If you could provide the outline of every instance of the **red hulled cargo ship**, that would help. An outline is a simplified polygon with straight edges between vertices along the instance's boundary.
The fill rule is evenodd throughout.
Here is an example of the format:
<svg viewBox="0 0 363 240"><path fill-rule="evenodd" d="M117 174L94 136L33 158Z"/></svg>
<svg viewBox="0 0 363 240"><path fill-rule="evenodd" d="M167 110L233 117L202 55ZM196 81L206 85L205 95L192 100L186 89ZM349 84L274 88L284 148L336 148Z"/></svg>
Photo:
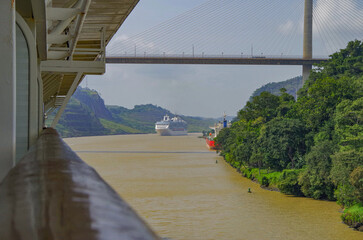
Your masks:
<svg viewBox="0 0 363 240"><path fill-rule="evenodd" d="M210 136L206 137L206 144L208 148L212 150L216 150L217 149L215 143L214 139Z"/></svg>
<svg viewBox="0 0 363 240"><path fill-rule="evenodd" d="M209 128L213 130L214 130L214 134L210 133L209 136L206 137L206 144L209 149L214 150L218 149L218 147L215 142L215 138L223 128L230 127L231 125L231 123L226 121L226 115L224 115L224 117L223 122L220 122L216 124L212 127Z"/></svg>

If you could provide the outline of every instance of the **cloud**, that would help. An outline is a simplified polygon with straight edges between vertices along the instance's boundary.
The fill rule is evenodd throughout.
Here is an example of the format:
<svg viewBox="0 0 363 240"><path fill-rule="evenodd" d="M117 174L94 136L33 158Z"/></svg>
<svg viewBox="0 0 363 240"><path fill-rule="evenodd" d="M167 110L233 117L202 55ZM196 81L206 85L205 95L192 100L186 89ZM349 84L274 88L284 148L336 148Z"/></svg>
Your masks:
<svg viewBox="0 0 363 240"><path fill-rule="evenodd" d="M107 47L106 51L108 56L118 56L126 54L128 55L132 55L135 53L135 49L137 55L144 55L144 53L149 53L157 51L157 49L155 43L151 41L149 41L141 37L130 37L127 35L122 35L116 34L112 41Z"/></svg>
<svg viewBox="0 0 363 240"><path fill-rule="evenodd" d="M289 20L286 23L282 24L278 27L278 31L284 34L291 34L291 32L294 28L295 23L294 25L293 21Z"/></svg>
<svg viewBox="0 0 363 240"><path fill-rule="evenodd" d="M111 43L109 44L116 44L118 43L129 39L129 36L125 34L117 34L119 35L115 35L115 37L113 37Z"/></svg>

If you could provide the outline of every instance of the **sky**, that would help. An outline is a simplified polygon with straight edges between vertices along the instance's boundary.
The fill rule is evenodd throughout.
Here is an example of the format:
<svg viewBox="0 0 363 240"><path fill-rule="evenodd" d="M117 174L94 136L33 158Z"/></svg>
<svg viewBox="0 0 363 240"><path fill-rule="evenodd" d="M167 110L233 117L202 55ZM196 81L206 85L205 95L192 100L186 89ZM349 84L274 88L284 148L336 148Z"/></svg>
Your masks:
<svg viewBox="0 0 363 240"><path fill-rule="evenodd" d="M97 90L105 101L105 105L117 105L130 108L140 104L153 104L167 109L176 114L207 117L220 117L225 113L230 116L236 116L237 112L245 105L254 90L270 82L280 82L301 75L302 66L292 66L208 65L157 65L107 64L105 74L101 76L87 76L80 86ZM174 22L169 20L206 2L206 0L141 0L120 28L108 46L110 49L122 41L157 26L154 31L162 31L164 22ZM218 42L228 46L233 45L229 33L244 34L234 30L235 26L231 23L229 31L225 31L217 37L208 36L213 29L207 29L211 24L207 24L213 20L206 19L206 24L203 28L196 25L199 20L194 20L190 26L184 23L190 30L186 29L184 35L188 34L188 38L182 40L177 35L175 40L165 35L164 38L174 42L173 47L180 45L180 51L189 51L196 41L196 53L216 48L216 52L233 51L228 49L222 49ZM302 24L297 20L303 14L293 15L286 13L283 22L276 25L276 32L280 31L275 43L263 37L257 37L252 43L256 52L263 54L263 46L268 44L273 45L272 49L277 49L284 38L284 34L290 31L295 33L294 37L299 38L299 28ZM146 34L141 34L142 40L149 49L140 51L152 51L151 45L156 50L156 39L148 38ZM290 46L292 53L301 49L301 41ZM259 36L260 32L252 27L249 34ZM250 42L248 46L237 53L250 51ZM324 16L329 21L329 15L319 14L323 17L319 20L324 23ZM226 30L228 26L220 25L222 30ZM282 2L291 3L291 0L278 0ZM263 29L263 23L261 29L266 32L265 28L272 28L268 25ZM195 36L197 40L187 41ZM329 8L334 8L335 4L331 4ZM297 18L294 23L290 18ZM220 24L213 21L214 26ZM195 27L196 31L190 31ZM194 16L188 14L189 18ZM280 50L276 50L280 55ZM258 0L254 2L262 2ZM298 8L297 12L301 12Z"/></svg>

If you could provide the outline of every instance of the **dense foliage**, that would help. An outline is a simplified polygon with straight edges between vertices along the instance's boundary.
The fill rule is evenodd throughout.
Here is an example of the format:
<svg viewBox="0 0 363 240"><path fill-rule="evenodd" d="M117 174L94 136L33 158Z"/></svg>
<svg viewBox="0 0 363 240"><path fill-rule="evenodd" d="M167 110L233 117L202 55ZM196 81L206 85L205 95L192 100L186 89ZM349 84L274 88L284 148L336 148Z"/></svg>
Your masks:
<svg viewBox="0 0 363 240"><path fill-rule="evenodd" d="M343 207L360 206L363 202L363 58L363 43L357 40L349 43L346 48L332 55L330 60L317 66L312 72L309 78L299 92L297 101L282 88L278 96L265 91L253 97L238 114L237 119L229 129L223 129L216 140L222 149L221 153L229 163L243 173L246 169L259 168L260 170L281 171L279 183L276 184L282 192L320 199L337 200ZM265 177L263 185L267 186L269 177Z"/></svg>

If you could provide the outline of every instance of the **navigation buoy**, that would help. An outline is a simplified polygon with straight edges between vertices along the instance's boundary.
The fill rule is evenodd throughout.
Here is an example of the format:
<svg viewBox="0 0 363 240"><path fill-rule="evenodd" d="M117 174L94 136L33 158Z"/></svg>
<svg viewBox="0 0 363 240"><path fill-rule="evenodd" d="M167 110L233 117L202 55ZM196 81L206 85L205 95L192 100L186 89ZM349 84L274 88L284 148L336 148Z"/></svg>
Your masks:
<svg viewBox="0 0 363 240"><path fill-rule="evenodd" d="M248 189L248 193L252 193L251 189L249 187Z"/></svg>

